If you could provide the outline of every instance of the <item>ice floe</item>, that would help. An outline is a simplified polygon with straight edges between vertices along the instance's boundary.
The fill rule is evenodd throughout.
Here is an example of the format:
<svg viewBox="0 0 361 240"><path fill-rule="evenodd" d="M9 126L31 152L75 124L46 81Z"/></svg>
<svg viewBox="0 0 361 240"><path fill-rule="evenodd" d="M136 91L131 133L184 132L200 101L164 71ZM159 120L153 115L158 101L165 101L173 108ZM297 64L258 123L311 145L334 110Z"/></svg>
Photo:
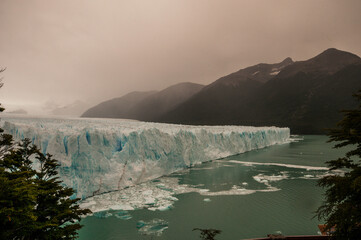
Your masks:
<svg viewBox="0 0 361 240"><path fill-rule="evenodd" d="M296 165L292 164L274 163L269 163L251 162L242 161L232 160L228 160L226 161L232 163L241 164L247 166L259 165L270 166L276 166L289 168L293 168L311 170L317 170L321 171L330 170L326 167L312 166ZM220 160L218 161L222 161L224 160Z"/></svg>
<svg viewBox="0 0 361 240"><path fill-rule="evenodd" d="M140 234L145 235L153 235L158 236L162 235L163 231L167 229L168 227L168 222L164 221L166 220L158 219L154 219L152 220L147 222L142 220L137 222L136 226Z"/></svg>

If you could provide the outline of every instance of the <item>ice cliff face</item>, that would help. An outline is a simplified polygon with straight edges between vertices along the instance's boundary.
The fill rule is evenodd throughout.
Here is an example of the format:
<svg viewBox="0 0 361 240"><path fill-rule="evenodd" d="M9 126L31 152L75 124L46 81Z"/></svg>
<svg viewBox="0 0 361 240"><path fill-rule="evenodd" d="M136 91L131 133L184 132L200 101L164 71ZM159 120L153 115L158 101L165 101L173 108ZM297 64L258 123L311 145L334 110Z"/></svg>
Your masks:
<svg viewBox="0 0 361 240"><path fill-rule="evenodd" d="M59 172L61 177L65 184L75 189L77 197L83 198L105 192L117 190L156 178L199 163L277 144L288 142L290 132L288 128L227 126L191 126L149 123L126 120L102 119L67 119L2 117L2 126L6 132L12 134L17 140L27 138L40 147L44 153L50 153L62 163Z"/></svg>

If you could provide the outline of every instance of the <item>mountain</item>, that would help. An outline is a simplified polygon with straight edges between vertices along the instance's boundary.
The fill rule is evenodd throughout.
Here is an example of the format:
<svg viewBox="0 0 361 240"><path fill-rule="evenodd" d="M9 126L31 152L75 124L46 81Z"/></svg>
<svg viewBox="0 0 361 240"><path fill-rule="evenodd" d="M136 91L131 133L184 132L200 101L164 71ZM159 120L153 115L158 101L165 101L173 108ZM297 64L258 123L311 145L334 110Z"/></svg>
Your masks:
<svg viewBox="0 0 361 240"><path fill-rule="evenodd" d="M159 117L156 121L164 122L190 124L216 124L231 123L235 112L243 112L247 111L247 105L245 103L263 84L271 79L283 69L293 63L292 58L287 58L283 61L275 64L267 64L263 63L243 69L219 79L204 88L198 93L193 96L178 107L173 109L169 112Z"/></svg>
<svg viewBox="0 0 361 240"><path fill-rule="evenodd" d="M248 99L250 108L248 116L242 120L257 126L265 125L286 126L291 128L292 133L299 134L325 134L324 129L334 127L342 117L340 110L345 109L350 109L356 107L356 103L351 95L361 88L361 63L357 65L352 64L332 74L320 75L317 73L308 72L310 73L299 72L292 76L285 78L275 78L266 84L258 91L258 95Z"/></svg>
<svg viewBox="0 0 361 240"><path fill-rule="evenodd" d="M305 61L299 61L293 64L279 74L277 78L283 78L292 76L300 72L309 73L316 75L329 75L335 73L345 67L349 65L358 64L360 63L360 57L351 53L343 51L338 50L334 48L330 48L315 57Z"/></svg>
<svg viewBox="0 0 361 240"><path fill-rule="evenodd" d="M121 97L112 99L101 103L85 111L80 117L99 118L119 118L132 119L136 119L136 115L134 109L135 105L151 95L157 93L154 91L150 91L146 92L132 92L125 95Z"/></svg>
<svg viewBox="0 0 361 240"><path fill-rule="evenodd" d="M52 115L67 116L72 116L77 117L81 115L85 110L89 108L89 105L82 101L78 100L70 104L63 106L58 106L52 109L51 112Z"/></svg>
<svg viewBox="0 0 361 240"><path fill-rule="evenodd" d="M148 121L157 121L158 117L166 113L177 106L182 103L189 98L200 91L204 86L204 85L186 82L184 83L177 84L169 87L146 98L137 104L134 108L137 120Z"/></svg>
<svg viewBox="0 0 361 240"><path fill-rule="evenodd" d="M292 62L289 58L275 66L271 64L267 65L261 64L244 69L219 79L206 87L179 106L159 117L157 121L170 123L220 125L228 124L235 125L250 125L259 126L272 125L291 128L292 133L302 133L306 134L324 133L323 129L335 126L336 122L341 119L340 110L355 107L355 103L351 95L361 87L361 59L353 54L335 49L329 49L315 57L305 61ZM264 77L255 78L259 74Z"/></svg>
<svg viewBox="0 0 361 240"><path fill-rule="evenodd" d="M288 66L294 63L292 59L288 57L279 63L273 64L267 64L263 63L242 69L234 73L228 75L219 79L209 86L213 86L219 84L235 86L239 84L244 81L251 80L260 82L264 83L271 79L276 75L283 69Z"/></svg>
<svg viewBox="0 0 361 240"><path fill-rule="evenodd" d="M126 118L147 121L182 124L203 125L242 125L290 127L293 134L325 134L324 129L334 127L341 118L340 110L354 108L356 103L351 95L361 88L361 58L351 53L331 48L308 60L294 62L290 57L276 64L267 64L263 63L248 67L223 77L206 86L192 83L183 83L175 85L158 92L149 92L143 93L137 92L104 102L90 109L83 114L84 117L99 117Z"/></svg>
<svg viewBox="0 0 361 240"><path fill-rule="evenodd" d="M23 114L24 115L29 113L25 110L23 109L17 109L13 111L6 111L6 113L13 114Z"/></svg>
<svg viewBox="0 0 361 240"><path fill-rule="evenodd" d="M161 91L157 92L138 93L138 92L126 95L123 97L104 102L90 109L83 114L82 117L102 117L135 119L145 121L154 121L161 115L167 112L183 102L187 99L201 90L205 86L198 84L186 82L184 83L180 83L169 87Z"/></svg>

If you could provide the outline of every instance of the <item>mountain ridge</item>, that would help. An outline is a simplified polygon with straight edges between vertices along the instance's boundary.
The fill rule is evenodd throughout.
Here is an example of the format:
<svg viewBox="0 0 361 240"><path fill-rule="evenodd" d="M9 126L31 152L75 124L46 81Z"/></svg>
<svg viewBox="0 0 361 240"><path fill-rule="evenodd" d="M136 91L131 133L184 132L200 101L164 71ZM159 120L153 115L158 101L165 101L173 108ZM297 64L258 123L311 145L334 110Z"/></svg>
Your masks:
<svg viewBox="0 0 361 240"><path fill-rule="evenodd" d="M293 134L316 134L325 133L323 128L333 127L340 118L339 110L354 107L354 103L351 95L361 87L361 58L351 53L330 48L307 60L294 62L289 56L279 63L271 64L262 63L242 69L220 78L206 86L200 86L175 104L162 108L167 98L159 98L151 95L134 105L135 114L125 117L138 120L169 123L200 125L246 125L261 126L272 125L282 127L290 127ZM191 87L187 87L189 92Z"/></svg>
<svg viewBox="0 0 361 240"><path fill-rule="evenodd" d="M139 102L145 98L157 92L155 91L150 91L144 92L134 91L120 97L111 99L100 103L97 105L85 111L80 117L111 118L124 118L135 119L135 115L133 111L133 107Z"/></svg>
<svg viewBox="0 0 361 240"><path fill-rule="evenodd" d="M126 118L147 121L149 121L181 103L192 95L196 93L204 87L204 85L187 82L183 82L168 87L160 91L138 92L131 92L119 98L115 98L101 103L91 108L82 114L82 117L97 117L120 118Z"/></svg>

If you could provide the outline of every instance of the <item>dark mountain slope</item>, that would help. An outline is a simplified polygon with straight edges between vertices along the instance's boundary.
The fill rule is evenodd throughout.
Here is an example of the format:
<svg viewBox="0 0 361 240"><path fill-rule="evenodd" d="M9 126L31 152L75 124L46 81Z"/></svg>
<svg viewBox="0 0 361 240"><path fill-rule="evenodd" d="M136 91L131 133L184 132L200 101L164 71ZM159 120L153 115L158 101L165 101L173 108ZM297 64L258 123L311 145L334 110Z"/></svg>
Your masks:
<svg viewBox="0 0 361 240"><path fill-rule="evenodd" d="M191 83L181 83L169 87L159 92L134 92L121 97L106 101L86 111L81 117L115 118L133 119L147 121L153 121L158 117L183 102L190 97L201 90L204 86L199 84Z"/></svg>
<svg viewBox="0 0 361 240"><path fill-rule="evenodd" d="M216 86L207 87L207 89L201 91L176 108L168 112L159 118L158 121L165 122L189 124L214 124L227 123L232 120L234 111L242 111L242 109L247 109L247 107L244 103L262 85L260 82L251 80L244 80L236 85L220 84Z"/></svg>
<svg viewBox="0 0 361 240"><path fill-rule="evenodd" d="M234 73L228 75L219 79L212 83L206 87L209 87L220 84L235 86L244 81L249 80L253 80L258 81L264 83L271 79L276 75L283 69L288 66L294 63L291 58L287 58L280 63L272 64L267 64L263 63L242 69Z"/></svg>
<svg viewBox="0 0 361 240"><path fill-rule="evenodd" d="M205 87L199 92L179 106L180 107L175 108L156 119L157 121L166 122L190 124L230 124L234 122L234 112L241 112L245 114L249 107L245 103L256 91L260 87L266 82L273 78L279 71L293 63L292 58L287 58L283 61L275 64L260 64L242 69L236 72L221 78L209 85Z"/></svg>
<svg viewBox="0 0 361 240"><path fill-rule="evenodd" d="M189 98L200 91L204 86L203 85L187 82L186 83L182 83L171 86L155 94L149 96L138 103L134 106L134 110L137 120L150 121L154 121L160 116L182 103Z"/></svg>
<svg viewBox="0 0 361 240"><path fill-rule="evenodd" d="M107 118L122 118L135 119L136 115L134 111L134 106L146 98L156 93L156 91L151 91L147 92L132 92L121 97L112 99L101 103L89 109L83 113L81 117L86 117Z"/></svg>
<svg viewBox="0 0 361 240"><path fill-rule="evenodd" d="M262 87L258 93L262 98L253 96L249 101L249 105L254 107L249 109L249 113L247 123L258 126L267 125L285 126L290 127L293 133L311 134L316 133L325 133L323 129L333 127L341 118L339 111L343 109L354 108L356 103L351 95L361 88L361 65L350 65L331 75L315 76L309 73L307 74L302 72L288 78L279 79L275 79Z"/></svg>
<svg viewBox="0 0 361 240"><path fill-rule="evenodd" d="M361 88L361 59L355 55L334 49L330 49L309 60L287 65L276 75L262 83L251 78L236 80L233 74L220 79L206 87L183 104L162 116L158 121L165 122L191 124L230 124L263 126L268 125L285 126L290 127L293 133L323 133L323 128L334 126L340 117L339 110L353 107L352 93ZM238 84L229 84L229 82L236 83Z"/></svg>
<svg viewBox="0 0 361 240"><path fill-rule="evenodd" d="M278 74L277 78L282 78L292 76L300 72L308 73L312 73L314 75L329 75L334 73L349 65L356 64L360 64L360 57L351 53L343 51L338 50L334 48L330 48L315 57L305 61L298 61L284 69L283 71Z"/></svg>
<svg viewBox="0 0 361 240"><path fill-rule="evenodd" d="M102 103L86 112L82 116L98 117L128 118L147 121L154 121L172 123L210 125L218 125L229 124L242 125L290 127L293 134L315 134L324 133L324 128L333 127L341 117L339 111L343 109L355 108L355 103L351 95L361 88L361 59L356 55L335 49L329 49L308 60L295 62L288 58L278 64L260 64L243 69L221 78L207 86L190 83L177 84L159 92L141 93L134 93Z"/></svg>

